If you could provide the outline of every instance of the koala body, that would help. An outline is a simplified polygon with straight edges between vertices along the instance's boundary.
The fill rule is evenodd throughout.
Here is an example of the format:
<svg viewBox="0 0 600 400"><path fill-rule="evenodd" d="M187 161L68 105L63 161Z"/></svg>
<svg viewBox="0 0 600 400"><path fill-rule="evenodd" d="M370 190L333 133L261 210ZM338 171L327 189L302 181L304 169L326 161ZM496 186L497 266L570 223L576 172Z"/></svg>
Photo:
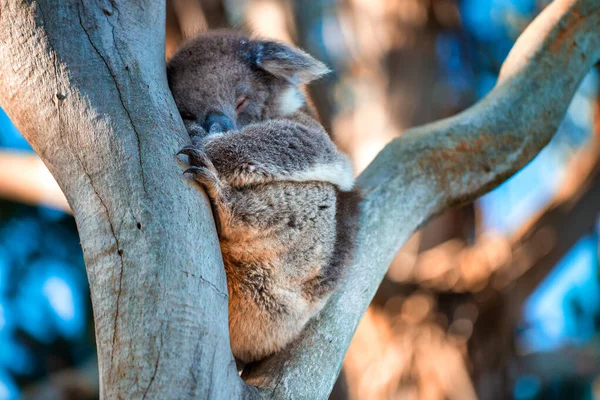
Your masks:
<svg viewBox="0 0 600 400"><path fill-rule="evenodd" d="M194 144L179 151L189 157L190 167L186 171L204 187L211 201L227 276L229 300L229 326L232 351L239 363L248 363L261 359L281 349L297 337L311 317L318 313L340 280L353 254L359 196L348 159L338 151L322 127L311 114L299 85L311 81L328 71L323 65L301 50L273 41L252 40L241 34L228 31L205 33L185 44L168 63L167 70L170 89Z"/></svg>

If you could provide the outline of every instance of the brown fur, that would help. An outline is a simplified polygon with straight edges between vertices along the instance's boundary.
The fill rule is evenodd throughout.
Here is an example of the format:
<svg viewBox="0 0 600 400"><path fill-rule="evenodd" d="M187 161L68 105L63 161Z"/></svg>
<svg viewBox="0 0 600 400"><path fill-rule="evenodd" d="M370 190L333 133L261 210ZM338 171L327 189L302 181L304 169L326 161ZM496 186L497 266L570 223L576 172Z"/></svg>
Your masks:
<svg viewBox="0 0 600 400"><path fill-rule="evenodd" d="M169 63L167 69L171 90L190 134L195 138L194 145L185 147L180 153L188 155L191 167L186 171L205 188L213 206L227 277L229 297L229 323L232 351L238 362L247 363L261 359L283 348L298 336L306 324L322 307L343 276L345 266L351 261L355 240L358 191L352 188L353 178L348 160L337 149L303 103L304 97L298 85L314 79L327 70L324 66L302 51L279 43L249 39L241 34L221 31L202 35L183 46ZM241 93L248 97L249 105L241 112L236 112L236 100ZM224 131L221 125L213 125L214 115L230 128Z"/></svg>

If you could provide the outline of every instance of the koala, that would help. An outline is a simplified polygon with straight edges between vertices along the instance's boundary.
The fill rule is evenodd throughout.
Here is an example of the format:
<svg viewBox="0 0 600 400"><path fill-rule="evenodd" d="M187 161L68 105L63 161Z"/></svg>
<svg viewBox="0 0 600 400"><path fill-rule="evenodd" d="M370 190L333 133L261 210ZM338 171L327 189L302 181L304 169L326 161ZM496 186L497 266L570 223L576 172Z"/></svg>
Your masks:
<svg viewBox="0 0 600 400"><path fill-rule="evenodd" d="M329 72L324 65L300 49L277 42L250 38L242 33L227 31L215 31L202 34L183 45L167 64L167 78L176 104L193 144L185 147L178 153L188 156L189 166L184 172L204 188L211 202L226 272L229 300L229 328L232 352L238 363L242 365L262 359L282 349L300 335L307 322L319 312L343 276L353 254L360 194L356 187L350 162L335 146L308 106L301 86Z"/></svg>

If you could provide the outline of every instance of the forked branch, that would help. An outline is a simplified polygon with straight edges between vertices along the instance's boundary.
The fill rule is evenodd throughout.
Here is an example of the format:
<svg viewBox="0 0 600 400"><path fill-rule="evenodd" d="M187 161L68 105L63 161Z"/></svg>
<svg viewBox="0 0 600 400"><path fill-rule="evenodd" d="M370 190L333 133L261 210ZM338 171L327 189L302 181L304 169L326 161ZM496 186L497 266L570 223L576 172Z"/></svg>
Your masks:
<svg viewBox="0 0 600 400"><path fill-rule="evenodd" d="M451 206L473 200L497 186L533 159L549 141L563 119L571 99L584 76L600 58L600 3L596 0L555 0L536 19L520 37L503 66L498 83L488 96L466 111L454 117L408 131L385 147L358 179L366 195L362 206L358 250L345 283L323 311L320 318L311 324L302 338L291 348L256 367L246 375L247 382L260 386L265 394L272 397L326 398L334 383L356 327L372 298L395 254L415 230L430 218Z"/></svg>

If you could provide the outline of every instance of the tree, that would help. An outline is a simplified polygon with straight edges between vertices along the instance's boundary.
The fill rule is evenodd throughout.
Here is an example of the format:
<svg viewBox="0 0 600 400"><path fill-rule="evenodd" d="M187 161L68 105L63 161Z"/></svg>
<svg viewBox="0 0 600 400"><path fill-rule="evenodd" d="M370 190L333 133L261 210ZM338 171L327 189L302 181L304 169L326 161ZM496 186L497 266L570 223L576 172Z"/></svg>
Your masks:
<svg viewBox="0 0 600 400"><path fill-rule="evenodd" d="M239 397L324 398L330 391L354 331L395 253L417 227L450 206L469 201L498 185L532 159L543 148L557 128L582 77L600 57L600 4L595 0L555 0L526 30L505 62L497 86L484 100L457 116L408 131L388 145L358 178L366 196L361 207L359 245L349 276L317 320L311 322L302 337L288 349L244 371L245 382L238 376L229 347L225 277L209 203L183 175L174 153L189 141L166 83L164 56L164 6L161 2L48 0L37 2L2 0L0 7L0 104L48 167L65 194L77 222L91 289L97 340L102 398L235 398Z"/></svg>

